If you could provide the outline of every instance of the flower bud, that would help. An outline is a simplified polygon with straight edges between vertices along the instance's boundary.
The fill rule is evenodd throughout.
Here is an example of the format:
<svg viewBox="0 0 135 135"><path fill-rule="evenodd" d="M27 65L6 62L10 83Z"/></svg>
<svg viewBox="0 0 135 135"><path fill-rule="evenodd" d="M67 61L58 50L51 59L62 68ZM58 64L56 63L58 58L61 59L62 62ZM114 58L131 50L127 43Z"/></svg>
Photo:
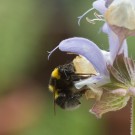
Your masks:
<svg viewBox="0 0 135 135"><path fill-rule="evenodd" d="M135 30L135 1L133 0L114 0L110 5L107 10L105 14L105 18L106 20L109 24L110 25L114 25L119 27L123 27L128 29L131 30Z"/></svg>

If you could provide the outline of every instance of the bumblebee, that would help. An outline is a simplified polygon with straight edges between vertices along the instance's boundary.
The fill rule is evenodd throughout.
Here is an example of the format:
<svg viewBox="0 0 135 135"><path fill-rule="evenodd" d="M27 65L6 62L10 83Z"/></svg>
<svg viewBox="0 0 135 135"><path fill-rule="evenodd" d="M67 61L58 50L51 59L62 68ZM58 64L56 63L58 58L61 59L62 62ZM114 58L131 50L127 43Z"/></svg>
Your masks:
<svg viewBox="0 0 135 135"><path fill-rule="evenodd" d="M54 97L54 108L56 104L62 108L63 109L68 110L72 110L78 108L80 105L81 104L79 100L85 92L86 90L86 88L82 88L81 90L76 89L73 82L78 81L81 79L85 79L89 77L91 75L84 75L77 73L75 68L74 63L68 63L70 64L61 65L55 68L52 73L50 78L49 85L49 90L53 93Z"/></svg>

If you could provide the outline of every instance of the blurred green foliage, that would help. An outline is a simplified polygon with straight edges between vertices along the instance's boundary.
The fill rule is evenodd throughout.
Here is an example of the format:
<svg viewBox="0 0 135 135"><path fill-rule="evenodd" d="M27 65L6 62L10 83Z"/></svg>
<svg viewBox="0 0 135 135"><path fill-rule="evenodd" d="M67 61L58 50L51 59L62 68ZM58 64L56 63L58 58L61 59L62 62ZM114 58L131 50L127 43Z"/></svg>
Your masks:
<svg viewBox="0 0 135 135"><path fill-rule="evenodd" d="M79 36L83 37L88 38L93 41L101 47L101 49L108 49L108 39L106 35L100 32L103 22L100 23L98 22L94 25L88 23L84 17L81 22L81 26L78 26L77 21L77 17L83 14L87 10L92 7L91 6L92 1L84 1L80 0L76 1L68 0L49 0L51 1L43 0L0 0L0 92L4 92L6 89L10 90L10 86L16 85L16 81L20 80L28 76L31 71L35 71L37 68L41 69L40 65L48 65L47 56L47 51L53 49L62 39L67 38L73 36ZM70 112L64 111L57 107L56 112L56 117L54 114L52 101L53 103L52 95L48 93L47 85L49 76L47 76L51 69L54 65L51 67L43 68L43 74L46 81L44 83L44 88L46 92L45 107L44 105L45 110L41 119L37 123L30 127L25 129L17 134L22 135L90 135L105 135L104 121L98 120L91 114L88 111L90 106L90 102L82 101L81 107L77 110ZM134 49L135 49L134 43L135 39L131 37L129 40L129 49L133 57L135 57ZM93 18L92 12L88 17ZM38 64L41 59L43 59L42 63ZM58 66L61 59L57 61Z"/></svg>
<svg viewBox="0 0 135 135"><path fill-rule="evenodd" d="M42 119L39 123L37 127L36 125L35 128L31 128L31 131L30 129L19 135L22 135L61 135L84 135L82 134L88 135L90 134L95 135L99 135L105 134L105 130L104 128L103 121L101 120L96 119L98 118L93 117L93 115L88 112L89 106L90 108L90 103L89 103L84 100L83 99L82 104L79 109L78 109L74 111L67 111L60 109L57 105L56 108L56 115L54 114L53 105L51 100L49 99L48 98L49 104L48 102L44 117Z"/></svg>
<svg viewBox="0 0 135 135"><path fill-rule="evenodd" d="M63 11L63 17L68 18L66 23L70 22L69 26L71 30L74 26L74 28L70 33L82 33L76 30L79 29L77 22L77 16L83 12L77 12L81 6L82 2L78 0L78 6L74 7L73 5L77 4L73 1L57 1L38 0L40 1L34 0L0 0L0 90L2 93L6 89L10 90L10 86L15 85L17 81L22 79L24 77L28 76L29 72L36 69L37 65L40 60L39 54L43 52L41 50L43 45L44 53L53 46L52 41L56 38L52 36L55 32L58 37L61 32L60 26L57 26L59 22L64 24L61 20L56 19ZM87 135L88 134L92 134L96 135L104 131L101 127L102 122L93 117L88 112L88 106L84 103L81 108L75 111L71 112L67 112L57 108L57 112L56 116L54 116L52 100L52 97L46 99L45 111L40 121L37 122L34 127L32 126L22 130L14 134L27 135L45 135L43 134L50 135L71 135L76 134L80 135L83 134ZM80 27L82 31L85 37L84 31L85 27ZM87 9L83 7L84 12ZM48 91L47 87L45 91ZM59 28L56 30L57 27ZM44 63L46 65L48 64ZM47 82L44 83L47 84Z"/></svg>
<svg viewBox="0 0 135 135"><path fill-rule="evenodd" d="M35 63L36 56L37 50L38 52L40 36L42 35L45 24L45 21L44 16L46 15L41 14L40 7L39 3L35 0L11 0L13 1L8 0L4 1L5 0L1 0L0 3L0 85L1 91L3 87L8 87L9 84L13 83L13 80L16 80L20 78L18 77L23 77L23 74L25 74L27 69Z"/></svg>

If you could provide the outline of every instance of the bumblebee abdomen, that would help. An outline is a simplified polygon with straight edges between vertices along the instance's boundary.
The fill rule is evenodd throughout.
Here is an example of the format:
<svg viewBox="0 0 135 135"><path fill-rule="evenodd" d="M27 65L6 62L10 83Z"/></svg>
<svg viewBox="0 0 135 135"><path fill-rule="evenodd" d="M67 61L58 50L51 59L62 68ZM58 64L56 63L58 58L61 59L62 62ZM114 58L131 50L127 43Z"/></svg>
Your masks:
<svg viewBox="0 0 135 135"><path fill-rule="evenodd" d="M70 97L72 98L63 97L59 96L55 101L59 107L60 106L62 109L68 110L72 110L77 109L80 105L81 104L79 100L76 98Z"/></svg>

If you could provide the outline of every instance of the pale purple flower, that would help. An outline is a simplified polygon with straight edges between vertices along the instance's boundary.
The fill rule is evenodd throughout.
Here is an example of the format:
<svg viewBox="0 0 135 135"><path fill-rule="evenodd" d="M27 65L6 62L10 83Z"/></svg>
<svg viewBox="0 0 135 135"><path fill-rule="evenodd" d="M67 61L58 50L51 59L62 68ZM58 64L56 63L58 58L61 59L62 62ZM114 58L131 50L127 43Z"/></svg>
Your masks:
<svg viewBox="0 0 135 135"><path fill-rule="evenodd" d="M80 55L84 57L93 65L97 72L97 76L92 76L87 79L83 80L78 81L80 82L75 82L74 86L78 89L82 88L83 86L87 86L90 90L95 96L96 97L95 102L95 103L90 111L91 113L95 114L98 118L102 116L102 114L103 114L110 111L115 111L120 109L124 107L127 103L131 96L135 96L135 66L133 60L127 57L127 46L126 41L125 41L120 54L116 56L114 56L114 48L115 50L118 46L114 44L116 43L111 36L113 36L108 32L112 32L113 31L108 31L107 35L108 34L112 40L110 40L110 50L109 52L102 50L94 43L91 41L87 39L78 37L71 38L64 40L57 46L61 51L73 53ZM112 47L111 47L113 44L116 48ZM114 62L114 57L116 57L115 61ZM89 97L89 95L86 96Z"/></svg>
<svg viewBox="0 0 135 135"><path fill-rule="evenodd" d="M48 57L49 58L52 53L57 49L58 49L64 52L68 52L83 56L84 57L92 64L95 69L97 73L95 76L92 76L87 79L78 81L79 82L74 82L75 88L80 89L86 86L89 88L90 94L93 93L95 96L95 103L90 111L90 112L94 114L98 117L100 117L105 113L111 111L115 111L120 109L124 107L127 103L131 96L135 96L135 64L133 60L129 58L128 59L128 54L127 43L125 38L123 38L123 40L120 39L121 31L118 32L116 29L114 32L113 26L105 22L102 28L102 31L107 34L109 41L109 51L101 50L96 44L89 40L85 38L79 37L75 37L63 40L58 46L51 51ZM89 10L82 16L78 18L81 19L85 14L94 9L95 9L102 15L95 14L96 18L92 20L88 20L92 23L97 20L102 21L100 20L106 21L102 18L106 12L108 12L109 7L117 0L111 1L113 0L98 0L93 3L93 8ZM88 97L92 97L90 96L88 91L87 96Z"/></svg>
<svg viewBox="0 0 135 135"><path fill-rule="evenodd" d="M117 49L118 46L115 47L117 48L111 47L110 47L110 51L108 52L104 50L101 50L96 44L89 40L84 38L78 37L75 37L71 38L64 40L51 52L49 53L52 54L58 47L61 51L68 52L80 55L84 57L93 65L97 72L97 75L81 81L75 83L75 87L78 89L82 88L84 86L88 86L92 92L96 95L96 101L98 106L100 99L102 95L104 92L102 88L101 90L101 87L109 83L111 83L110 75L108 69L108 65L112 65L114 60L114 50ZM127 50L126 41L123 45L121 52L125 55L124 56L125 58L127 55ZM101 114L96 114L95 108L97 107L96 104L95 104L92 110L92 113L95 113L97 117L100 117ZM110 46L113 45L114 42L115 44L115 38L113 38L109 37L111 38L110 42ZM107 34L111 36L109 29L107 33ZM122 91L117 90L116 93L121 93ZM103 114L103 112L105 113L107 111L101 111ZM123 102L126 103L124 99L123 98ZM107 32L107 28L105 28L106 30ZM122 108L124 104L125 105L124 103L122 106ZM116 108L119 109L119 108L120 107ZM112 111L114 109L113 107ZM124 92L125 94L125 89ZM127 96L126 99L127 101ZM122 93L121 95L123 95Z"/></svg>
<svg viewBox="0 0 135 135"><path fill-rule="evenodd" d="M106 29L110 31L108 35L109 35L109 43L110 42L112 43L110 40L112 40L113 37L113 41L115 41L113 46L109 46L117 49L113 49L114 51L113 58L115 59L116 54L120 54L124 43L126 47L126 37L128 36L135 35L134 27L135 21L131 18L135 18L135 5L134 0L98 0L94 2L93 3L93 7L83 14L82 16L78 17L79 18L78 23L80 26L80 22L83 17L89 12L93 10L97 10L100 14L94 13L95 17L96 18L92 19L87 18L88 22L95 24L96 21L104 21L105 23L105 27L109 27ZM114 5L116 7L113 11L112 8L114 8ZM123 13L121 15L121 12ZM118 46L120 47L115 47ZM124 7L123 5L124 3ZM123 10L121 11L119 10ZM131 22L131 26L130 24ZM133 28L130 28L131 27Z"/></svg>
<svg viewBox="0 0 135 135"><path fill-rule="evenodd" d="M130 30L135 30L135 20L132 18L135 18L135 1L133 0L113 0L113 1L109 6L105 14L106 19L107 21L110 25L114 25L120 27L126 28Z"/></svg>
<svg viewBox="0 0 135 135"><path fill-rule="evenodd" d="M107 68L107 63L112 63L112 61L110 57L110 52L107 52L100 49L96 44L89 40L84 38L74 37L75 38L71 38L64 40L59 44L59 48L61 51L70 52L80 55L84 56L86 59L90 61L96 70L99 75L90 78L90 82L88 79L88 81L86 80L81 82L79 83L84 83L84 84L80 84L75 86L79 88L80 88L84 86L85 85L85 81L86 81L86 84L90 83L90 85L98 82L101 83L102 81L102 84L108 82L109 80L109 76Z"/></svg>
<svg viewBox="0 0 135 135"><path fill-rule="evenodd" d="M113 0L111 4L108 7L104 15L106 21L110 27L113 31L114 32L116 33L119 39L119 46L118 53L121 48L122 44L127 37L130 36L135 36L135 1L133 0Z"/></svg>

